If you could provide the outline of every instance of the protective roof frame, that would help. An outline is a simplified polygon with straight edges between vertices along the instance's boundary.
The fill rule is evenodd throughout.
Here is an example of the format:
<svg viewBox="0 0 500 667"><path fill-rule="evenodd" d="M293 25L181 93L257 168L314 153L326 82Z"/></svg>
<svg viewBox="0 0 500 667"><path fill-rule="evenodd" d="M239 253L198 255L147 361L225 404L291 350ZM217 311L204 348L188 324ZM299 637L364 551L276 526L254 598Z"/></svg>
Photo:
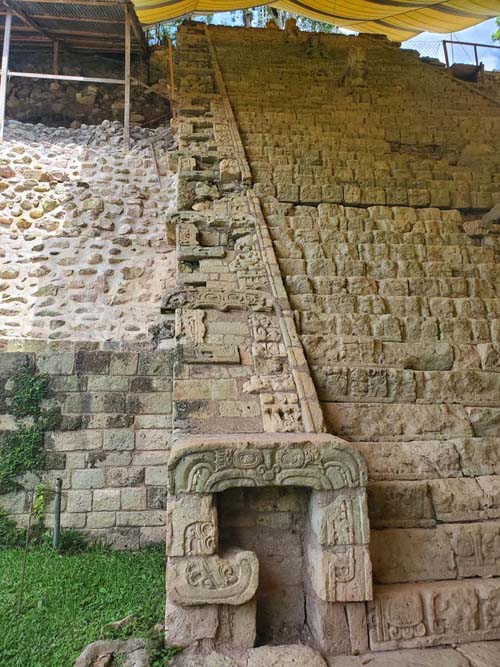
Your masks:
<svg viewBox="0 0 500 667"><path fill-rule="evenodd" d="M131 51L148 52L148 44L131 0L35 0L0 0L0 18L3 17L3 42L0 75L0 143L4 138L8 78L15 77L120 85L124 86L124 147L127 152L130 148L130 113ZM59 75L59 52L61 47L70 50L89 50L93 52L107 51L124 53L124 75L123 79ZM31 45L51 45L53 49L53 73L18 72L8 68L12 44ZM79 26L76 30L69 30L68 26ZM54 26L62 26L61 30ZM104 26L103 31L98 28Z"/></svg>

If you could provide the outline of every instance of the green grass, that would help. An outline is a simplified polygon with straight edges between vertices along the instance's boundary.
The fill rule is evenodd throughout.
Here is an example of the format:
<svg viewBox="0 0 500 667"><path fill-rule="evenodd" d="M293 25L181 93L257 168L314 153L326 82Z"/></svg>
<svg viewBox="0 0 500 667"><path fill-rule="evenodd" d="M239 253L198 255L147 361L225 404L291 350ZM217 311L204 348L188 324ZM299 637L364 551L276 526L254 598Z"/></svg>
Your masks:
<svg viewBox="0 0 500 667"><path fill-rule="evenodd" d="M24 600L21 612L17 612L17 597L21 575L23 552L19 549L0 550L0 667L72 667L76 658L87 644L100 638L111 637L103 627L132 613L138 617L133 627L122 633L140 637L151 636L155 624L163 620L165 596L165 559L163 550L157 549L135 553L92 550L85 553L60 555L49 549L33 548L28 554ZM158 655L153 663L156 667L167 663ZM160 652L164 657L169 652Z"/></svg>

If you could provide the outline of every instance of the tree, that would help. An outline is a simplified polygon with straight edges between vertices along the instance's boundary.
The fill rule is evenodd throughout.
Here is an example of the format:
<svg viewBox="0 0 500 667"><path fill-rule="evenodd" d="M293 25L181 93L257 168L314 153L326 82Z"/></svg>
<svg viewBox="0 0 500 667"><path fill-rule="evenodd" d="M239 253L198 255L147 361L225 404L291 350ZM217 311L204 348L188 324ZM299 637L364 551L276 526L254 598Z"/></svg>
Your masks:
<svg viewBox="0 0 500 667"><path fill-rule="evenodd" d="M495 33L492 36L492 40L495 41L500 41L500 17L497 17L496 20L497 29Z"/></svg>

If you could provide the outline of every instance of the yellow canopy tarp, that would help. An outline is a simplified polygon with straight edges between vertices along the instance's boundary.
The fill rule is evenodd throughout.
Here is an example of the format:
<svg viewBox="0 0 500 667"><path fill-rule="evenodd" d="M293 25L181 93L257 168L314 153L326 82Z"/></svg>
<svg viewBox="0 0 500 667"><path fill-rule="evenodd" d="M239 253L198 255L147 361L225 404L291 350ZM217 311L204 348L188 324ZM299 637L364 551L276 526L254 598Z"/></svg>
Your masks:
<svg viewBox="0 0 500 667"><path fill-rule="evenodd" d="M404 41L423 31L444 33L458 31L493 17L500 15L500 0L449 0L434 2L426 0L281 0L270 4L277 8L360 32L381 33L396 41ZM256 5L256 2L246 2L242 0L134 0L138 17L143 24L150 24L175 18L194 13L202 14L242 9Z"/></svg>

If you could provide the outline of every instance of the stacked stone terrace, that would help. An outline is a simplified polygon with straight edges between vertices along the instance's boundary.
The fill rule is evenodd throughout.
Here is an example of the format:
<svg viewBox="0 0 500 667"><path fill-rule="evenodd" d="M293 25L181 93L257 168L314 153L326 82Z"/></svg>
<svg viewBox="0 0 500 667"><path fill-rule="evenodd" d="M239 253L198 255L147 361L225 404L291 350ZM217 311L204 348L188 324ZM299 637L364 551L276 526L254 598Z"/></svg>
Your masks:
<svg viewBox="0 0 500 667"><path fill-rule="evenodd" d="M494 222L475 222L499 201L499 137L500 113L498 106L386 41L368 37L301 35L294 30L242 30L210 27L212 54L232 106L250 168L253 191L259 199L286 290L287 297L330 432L349 441L366 459L369 477L370 552L373 563L374 601L367 604L365 621L335 633L314 636L325 656L352 650L389 650L499 638L500 631L494 610L500 599L498 562L500 537L499 358L500 312L497 239ZM323 616L319 624L323 631L335 622ZM346 604L347 613L354 613L353 603Z"/></svg>

